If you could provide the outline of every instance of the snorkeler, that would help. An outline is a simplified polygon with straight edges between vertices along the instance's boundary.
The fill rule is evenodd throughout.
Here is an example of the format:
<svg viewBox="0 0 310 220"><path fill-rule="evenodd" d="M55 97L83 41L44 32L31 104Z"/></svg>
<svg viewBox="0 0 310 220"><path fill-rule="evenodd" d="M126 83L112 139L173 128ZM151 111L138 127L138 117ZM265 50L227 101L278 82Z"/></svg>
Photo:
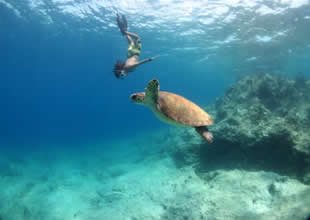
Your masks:
<svg viewBox="0 0 310 220"><path fill-rule="evenodd" d="M141 50L141 40L139 36L137 34L130 32L127 31L128 25L127 26L127 21L124 15L120 16L121 15L117 14L117 21L118 27L119 27L122 34L123 35L127 38L129 45L127 53L127 60L124 62L118 60L116 64L114 65L114 69L113 71L116 77L121 79L125 78L128 74L128 72L131 72L135 70L137 66L141 65L142 64L153 60L158 57L153 57L149 58L139 61L139 58Z"/></svg>

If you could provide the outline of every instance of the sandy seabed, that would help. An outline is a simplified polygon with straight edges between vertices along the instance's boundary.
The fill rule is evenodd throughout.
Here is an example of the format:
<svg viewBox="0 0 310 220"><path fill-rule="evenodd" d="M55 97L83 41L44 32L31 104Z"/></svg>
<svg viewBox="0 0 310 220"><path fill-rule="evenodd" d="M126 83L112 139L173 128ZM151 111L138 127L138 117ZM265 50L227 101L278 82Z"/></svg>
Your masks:
<svg viewBox="0 0 310 220"><path fill-rule="evenodd" d="M236 170L218 170L197 174L191 165L180 168L175 166L175 161L164 150L169 147L169 142L163 142L160 133L154 136L135 137L129 140L111 141L89 146L71 147L48 147L49 151L43 150L43 147L27 153L13 152L2 153L0 157L0 220L165 220L218 220L261 219L304 220L310 209L310 186L305 185L297 180L271 172ZM114 149L111 152L105 149Z"/></svg>

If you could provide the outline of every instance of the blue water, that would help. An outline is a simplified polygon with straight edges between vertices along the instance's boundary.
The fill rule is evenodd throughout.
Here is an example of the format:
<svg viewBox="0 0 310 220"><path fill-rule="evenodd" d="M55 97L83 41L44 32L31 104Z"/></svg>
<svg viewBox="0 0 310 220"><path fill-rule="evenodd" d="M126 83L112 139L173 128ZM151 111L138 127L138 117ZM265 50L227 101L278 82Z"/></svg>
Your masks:
<svg viewBox="0 0 310 220"><path fill-rule="evenodd" d="M174 52L167 55L162 54L167 48L177 46L182 48L182 38L176 42L167 41L157 42L154 36L159 37L160 33L152 33L146 29L131 29L141 35L143 46L141 59L157 55L165 55L152 62L140 67L125 80L119 80L115 78L112 69L117 59L126 59L127 42L115 26L99 32L82 32L78 26L61 27L57 24L42 24L30 17L26 20L18 18L7 8L0 4L1 10L0 67L1 65L0 84L1 92L0 127L1 143L20 144L30 143L34 144L49 143L85 142L105 139L122 138L167 126L158 121L148 109L132 104L129 99L130 94L134 92L143 91L150 79L155 78L160 80L162 90L178 93L202 105L206 105L212 101L220 94L233 77L219 77L217 67L205 65L196 66L191 59L191 52ZM229 73L221 72L222 76ZM131 16L128 22L135 17Z"/></svg>
<svg viewBox="0 0 310 220"><path fill-rule="evenodd" d="M161 2L127 3L120 1L95 1L91 3L84 1L73 3L69 1L55 1L50 3L39 1L26 1L18 3L14 1L2 0L0 4L0 67L0 87L1 91L0 128L1 142L14 145L23 144L93 142L97 140L116 139L153 131L168 126L158 121L149 110L131 103L129 97L131 93L143 91L149 80L156 78L160 80L161 89L182 95L202 106L209 104L224 92L226 88L242 75L264 72L293 76L300 71L309 78L309 67L308 56L310 52L309 27L309 17L310 7L307 1L292 0L277 4L266 1L266 4L236 1L229 3L222 1L206 3L190 2ZM141 35L143 47L140 59L160 55L158 59L153 62L142 65L125 80L117 80L112 73L113 66L117 59L126 59L127 41L120 33L116 25L115 18L117 11L127 15L129 30Z"/></svg>

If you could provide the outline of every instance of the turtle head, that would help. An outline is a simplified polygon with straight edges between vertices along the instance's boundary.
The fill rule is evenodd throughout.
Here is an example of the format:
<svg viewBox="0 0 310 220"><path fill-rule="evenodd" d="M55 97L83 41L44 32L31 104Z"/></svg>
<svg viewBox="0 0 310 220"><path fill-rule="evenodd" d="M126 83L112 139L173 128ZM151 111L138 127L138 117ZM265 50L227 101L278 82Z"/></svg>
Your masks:
<svg viewBox="0 0 310 220"><path fill-rule="evenodd" d="M130 100L134 103L137 104L144 104L145 97L145 93L143 92L138 92L140 93L135 93L130 96Z"/></svg>

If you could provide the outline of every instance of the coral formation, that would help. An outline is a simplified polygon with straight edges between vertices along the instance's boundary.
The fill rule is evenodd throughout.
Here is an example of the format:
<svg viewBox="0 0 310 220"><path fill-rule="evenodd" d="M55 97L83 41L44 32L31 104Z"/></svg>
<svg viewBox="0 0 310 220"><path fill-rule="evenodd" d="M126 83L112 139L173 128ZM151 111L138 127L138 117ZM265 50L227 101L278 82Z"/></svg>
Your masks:
<svg viewBox="0 0 310 220"><path fill-rule="evenodd" d="M206 107L206 110L215 118L215 125L209 129L214 133L215 141L212 146L206 146L203 142L192 135L192 131L179 129L177 136L170 133L174 146L168 150L176 159L177 164L182 165L194 163L198 171L205 171L222 168L237 168L273 171L277 172L281 174L295 177L306 183L310 183L310 161L306 159L310 156L310 137L309 133L310 125L310 81L299 76L294 80L275 75L260 73L253 75L245 76L228 89L224 95L216 100L216 102ZM188 139L183 142L182 139Z"/></svg>

